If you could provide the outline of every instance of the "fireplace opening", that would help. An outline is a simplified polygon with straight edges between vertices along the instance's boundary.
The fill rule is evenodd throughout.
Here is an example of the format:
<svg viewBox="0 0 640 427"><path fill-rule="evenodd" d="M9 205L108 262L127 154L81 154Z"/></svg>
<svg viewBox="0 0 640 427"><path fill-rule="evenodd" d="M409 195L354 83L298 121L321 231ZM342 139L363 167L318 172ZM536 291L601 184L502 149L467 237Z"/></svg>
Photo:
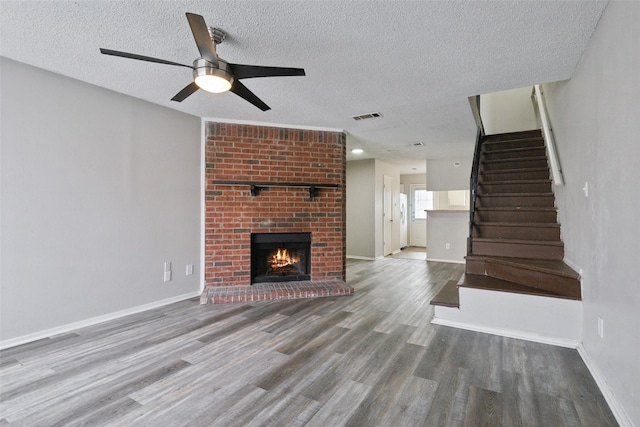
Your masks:
<svg viewBox="0 0 640 427"><path fill-rule="evenodd" d="M305 281L310 280L311 264L311 233L251 233L251 283L294 281Z"/></svg>

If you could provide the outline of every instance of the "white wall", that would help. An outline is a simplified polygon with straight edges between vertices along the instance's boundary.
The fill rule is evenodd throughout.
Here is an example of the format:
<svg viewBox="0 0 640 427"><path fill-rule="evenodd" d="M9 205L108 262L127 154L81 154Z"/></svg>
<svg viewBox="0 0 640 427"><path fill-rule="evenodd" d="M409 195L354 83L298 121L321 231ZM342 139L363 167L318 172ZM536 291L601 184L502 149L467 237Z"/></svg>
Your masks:
<svg viewBox="0 0 640 427"><path fill-rule="evenodd" d="M640 334L638 330L640 315L640 264L638 260L640 237L638 215L640 211L640 143L640 51L637 46L640 35L640 2L610 2L607 7L572 79L567 82L543 85L566 185L555 189L567 261L581 269L584 306L582 341L586 353L634 424L640 426ZM598 336L598 317L604 318L604 338ZM588 180L589 186L588 199L582 190Z"/></svg>
<svg viewBox="0 0 640 427"><path fill-rule="evenodd" d="M470 188L469 182L473 159L473 152L468 156L463 156L450 158L436 159L431 159L427 160L427 189L430 191L455 190L465 190Z"/></svg>
<svg viewBox="0 0 640 427"><path fill-rule="evenodd" d="M376 205L375 198L375 163L372 159L347 162L346 175L346 252L348 257L375 258L375 209Z"/></svg>
<svg viewBox="0 0 640 427"><path fill-rule="evenodd" d="M525 87L510 90L481 95L480 106L481 115L486 134L488 135L511 132L538 129L535 112L531 98L532 87Z"/></svg>
<svg viewBox="0 0 640 427"><path fill-rule="evenodd" d="M6 59L1 58L1 236L1 305L0 340L6 342L57 328L197 291L199 287L200 231L200 119ZM166 260L173 262L173 280L163 283L163 264ZM185 264L194 264L195 275L185 276Z"/></svg>

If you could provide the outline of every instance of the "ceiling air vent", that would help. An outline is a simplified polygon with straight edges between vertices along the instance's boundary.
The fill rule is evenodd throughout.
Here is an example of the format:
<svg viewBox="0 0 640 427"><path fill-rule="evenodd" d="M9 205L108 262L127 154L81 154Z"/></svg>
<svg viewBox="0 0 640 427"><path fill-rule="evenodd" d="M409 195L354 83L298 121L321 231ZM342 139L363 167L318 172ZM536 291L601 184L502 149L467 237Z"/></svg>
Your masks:
<svg viewBox="0 0 640 427"><path fill-rule="evenodd" d="M372 119L382 117L382 114L378 112L373 112L375 113L371 113L354 116L352 118L357 121L368 119Z"/></svg>
<svg viewBox="0 0 640 427"><path fill-rule="evenodd" d="M416 147L420 146L424 146L425 144L422 142L416 142L411 144L413 145L411 146L416 146Z"/></svg>

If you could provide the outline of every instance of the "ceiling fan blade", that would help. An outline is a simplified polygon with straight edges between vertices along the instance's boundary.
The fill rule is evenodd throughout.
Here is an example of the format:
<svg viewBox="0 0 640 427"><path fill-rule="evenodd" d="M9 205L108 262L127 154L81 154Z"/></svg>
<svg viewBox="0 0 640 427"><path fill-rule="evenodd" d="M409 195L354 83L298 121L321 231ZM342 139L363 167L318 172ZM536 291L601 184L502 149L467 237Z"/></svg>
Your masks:
<svg viewBox="0 0 640 427"><path fill-rule="evenodd" d="M190 26L197 46L200 53L201 57L213 64L214 66L218 67L218 60L216 50L204 18L200 15L190 13L186 13L187 18Z"/></svg>
<svg viewBox="0 0 640 427"><path fill-rule="evenodd" d="M271 108L261 100L239 81L235 80L232 87L230 91L241 97L263 111L267 111Z"/></svg>
<svg viewBox="0 0 640 427"><path fill-rule="evenodd" d="M305 71L301 68L271 67L267 66L261 66L238 64L230 64L233 70L234 76L237 79L261 77L288 76L305 76Z"/></svg>
<svg viewBox="0 0 640 427"><path fill-rule="evenodd" d="M192 82L184 88L171 99L172 101L181 102L199 89L199 86L194 82Z"/></svg>
<svg viewBox="0 0 640 427"><path fill-rule="evenodd" d="M180 66L189 68L193 70L193 66L178 63L161 59L146 56L124 52L107 49L101 48L99 49L102 54L133 59L162 64Z"/></svg>

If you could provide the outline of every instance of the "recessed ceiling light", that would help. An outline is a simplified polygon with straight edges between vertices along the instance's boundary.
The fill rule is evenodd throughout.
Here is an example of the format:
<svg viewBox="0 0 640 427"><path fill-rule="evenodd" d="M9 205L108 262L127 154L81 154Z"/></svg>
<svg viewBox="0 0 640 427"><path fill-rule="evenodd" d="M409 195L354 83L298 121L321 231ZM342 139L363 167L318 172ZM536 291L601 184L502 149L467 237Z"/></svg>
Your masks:
<svg viewBox="0 0 640 427"><path fill-rule="evenodd" d="M355 148L350 151L354 154L359 154L363 153L363 149L359 148Z"/></svg>

